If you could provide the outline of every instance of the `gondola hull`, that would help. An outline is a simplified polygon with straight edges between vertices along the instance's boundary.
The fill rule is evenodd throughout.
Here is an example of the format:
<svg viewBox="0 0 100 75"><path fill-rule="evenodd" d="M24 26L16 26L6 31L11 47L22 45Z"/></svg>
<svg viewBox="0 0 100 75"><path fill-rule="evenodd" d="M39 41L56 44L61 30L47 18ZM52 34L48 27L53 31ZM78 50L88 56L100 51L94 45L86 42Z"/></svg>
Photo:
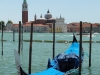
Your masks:
<svg viewBox="0 0 100 75"><path fill-rule="evenodd" d="M19 68L18 68L20 75L66 75L70 74L69 71L72 70L78 70L79 66L79 42L78 44L77 40L75 36L73 36L73 41L70 47L63 53L59 54L58 54L51 62L49 58L48 63L47 69L37 73L29 74L25 73L20 64L20 60L19 62L20 59L18 55L18 53L19 52L15 51L15 60L18 67L21 67ZM81 62L83 62L83 56L84 58L83 50L82 48L82 55Z"/></svg>

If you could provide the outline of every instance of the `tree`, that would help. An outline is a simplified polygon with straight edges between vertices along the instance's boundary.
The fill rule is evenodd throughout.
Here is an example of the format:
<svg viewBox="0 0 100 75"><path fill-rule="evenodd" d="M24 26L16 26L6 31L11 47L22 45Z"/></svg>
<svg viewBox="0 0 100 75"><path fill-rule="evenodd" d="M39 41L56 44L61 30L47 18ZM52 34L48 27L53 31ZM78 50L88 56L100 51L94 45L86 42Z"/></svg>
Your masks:
<svg viewBox="0 0 100 75"><path fill-rule="evenodd" d="M4 30L5 26L5 22L4 21L0 21L0 31L2 29L2 25Z"/></svg>
<svg viewBox="0 0 100 75"><path fill-rule="evenodd" d="M8 20L7 25L8 23L12 24L14 23L10 20Z"/></svg>

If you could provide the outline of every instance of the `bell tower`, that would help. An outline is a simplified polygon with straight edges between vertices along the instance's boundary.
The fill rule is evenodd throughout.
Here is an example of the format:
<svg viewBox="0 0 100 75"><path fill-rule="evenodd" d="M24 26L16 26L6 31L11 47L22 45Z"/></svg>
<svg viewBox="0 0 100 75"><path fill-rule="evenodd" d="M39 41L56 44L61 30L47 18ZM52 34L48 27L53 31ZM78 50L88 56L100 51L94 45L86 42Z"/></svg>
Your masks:
<svg viewBox="0 0 100 75"><path fill-rule="evenodd" d="M28 5L26 0L23 0L22 9L22 23L28 22Z"/></svg>

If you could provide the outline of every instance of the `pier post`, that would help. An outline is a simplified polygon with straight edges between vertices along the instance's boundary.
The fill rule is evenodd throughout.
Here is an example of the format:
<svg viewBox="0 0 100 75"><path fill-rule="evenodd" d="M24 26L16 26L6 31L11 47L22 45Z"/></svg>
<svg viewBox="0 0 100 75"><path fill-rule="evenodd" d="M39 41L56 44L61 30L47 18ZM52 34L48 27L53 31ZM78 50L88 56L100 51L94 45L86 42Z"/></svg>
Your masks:
<svg viewBox="0 0 100 75"><path fill-rule="evenodd" d="M90 42L89 53L89 67L91 67L91 49L92 37L92 23L90 26Z"/></svg>
<svg viewBox="0 0 100 75"><path fill-rule="evenodd" d="M30 39L30 43L29 56L29 66L28 70L30 71L28 71L30 75L31 73L31 68L32 56L32 44L33 32L33 23L31 23L31 28Z"/></svg>
<svg viewBox="0 0 100 75"><path fill-rule="evenodd" d="M21 21L19 21L19 39L18 50L19 55L20 53L20 49L21 37Z"/></svg>
<svg viewBox="0 0 100 75"><path fill-rule="evenodd" d="M15 31L13 29L13 41L15 41Z"/></svg>
<svg viewBox="0 0 100 75"><path fill-rule="evenodd" d="M55 21L54 19L53 26L53 58L52 56L53 60L55 56Z"/></svg>
<svg viewBox="0 0 100 75"><path fill-rule="evenodd" d="M2 56L3 54L3 24L1 20L1 24L2 28L1 26L2 30L2 34L1 38L2 42Z"/></svg>
<svg viewBox="0 0 100 75"><path fill-rule="evenodd" d="M21 50L23 50L23 24L21 24Z"/></svg>
<svg viewBox="0 0 100 75"><path fill-rule="evenodd" d="M82 21L80 21L80 40L79 53L79 75L81 75L81 63L82 59L81 61L82 49Z"/></svg>

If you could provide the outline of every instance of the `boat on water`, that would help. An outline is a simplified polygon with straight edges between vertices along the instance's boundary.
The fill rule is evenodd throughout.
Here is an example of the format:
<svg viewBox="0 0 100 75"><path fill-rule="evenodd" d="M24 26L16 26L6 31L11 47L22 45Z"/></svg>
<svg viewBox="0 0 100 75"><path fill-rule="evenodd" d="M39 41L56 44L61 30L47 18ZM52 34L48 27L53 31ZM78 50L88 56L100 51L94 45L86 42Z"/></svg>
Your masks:
<svg viewBox="0 0 100 75"><path fill-rule="evenodd" d="M8 30L6 30L4 31L3 32L9 33L14 31Z"/></svg>
<svg viewBox="0 0 100 75"><path fill-rule="evenodd" d="M91 34L87 31L83 31L85 32L82 32L82 36L89 36ZM93 32L92 31L92 36L95 36ZM78 35L80 35L80 33L75 34Z"/></svg>
<svg viewBox="0 0 100 75"><path fill-rule="evenodd" d="M18 50L14 50L15 56L15 61L17 66L18 72L19 74L17 75L77 75L78 74L79 66L79 43L78 43L76 38L74 34L73 36L73 40L71 46L66 50L65 51L65 52L59 54L52 60L48 59L47 68L44 70L40 72L36 73L29 74L24 71L21 66L20 57L17 51ZM83 63L84 53L83 48L82 48L81 63Z"/></svg>
<svg viewBox="0 0 100 75"><path fill-rule="evenodd" d="M94 34L100 34L98 32L94 32Z"/></svg>
<svg viewBox="0 0 100 75"><path fill-rule="evenodd" d="M7 33L14 32L10 30L5 30L3 32ZM0 29L0 31L1 33L2 31Z"/></svg>

